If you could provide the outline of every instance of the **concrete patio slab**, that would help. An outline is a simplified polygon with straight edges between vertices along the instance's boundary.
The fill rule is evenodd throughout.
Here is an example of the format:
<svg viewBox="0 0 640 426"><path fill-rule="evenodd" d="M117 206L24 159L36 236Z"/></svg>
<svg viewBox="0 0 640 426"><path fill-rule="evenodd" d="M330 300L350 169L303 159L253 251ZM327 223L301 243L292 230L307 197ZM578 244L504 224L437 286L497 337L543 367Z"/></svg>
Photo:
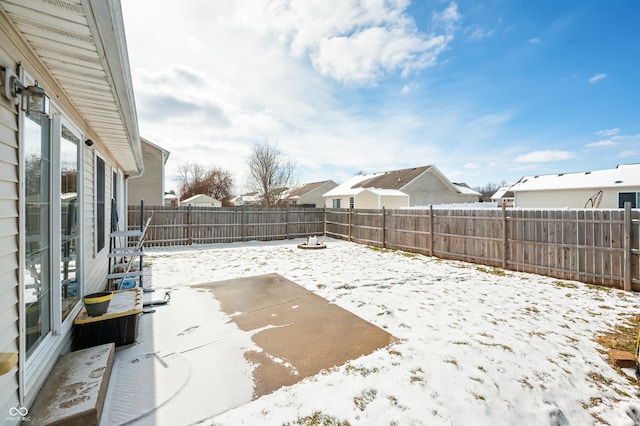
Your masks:
<svg viewBox="0 0 640 426"><path fill-rule="evenodd" d="M117 348L102 420L104 425L168 426L178 424L195 424L242 405L285 386L295 384L304 378L372 352L396 340L388 333L277 274L258 276L173 288L170 303L155 307L155 312L140 316L139 335L135 345ZM155 293L164 294L161 288Z"/></svg>
<svg viewBox="0 0 640 426"><path fill-rule="evenodd" d="M263 352L249 350L244 356L256 365L253 374L255 384L254 397L258 397L316 374L323 370L338 366L388 345L397 339L391 334L281 276L276 273L222 281L195 286L210 290L221 304L221 308L243 331L252 332L252 339Z"/></svg>

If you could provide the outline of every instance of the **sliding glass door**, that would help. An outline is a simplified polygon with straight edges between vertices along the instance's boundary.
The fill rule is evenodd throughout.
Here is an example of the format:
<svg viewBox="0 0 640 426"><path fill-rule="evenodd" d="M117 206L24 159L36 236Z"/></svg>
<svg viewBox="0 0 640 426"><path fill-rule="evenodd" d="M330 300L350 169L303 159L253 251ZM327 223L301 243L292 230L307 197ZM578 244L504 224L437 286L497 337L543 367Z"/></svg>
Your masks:
<svg viewBox="0 0 640 426"><path fill-rule="evenodd" d="M25 276L26 352L29 357L51 330L51 234L50 230L51 216L50 182L51 174L51 152L50 121L48 116L25 114L23 133L25 168L25 265L27 272Z"/></svg>
<svg viewBox="0 0 640 426"><path fill-rule="evenodd" d="M80 261L79 257L80 251L79 197L80 191L79 155L80 137L62 123L60 142L60 177L61 181L60 190L61 209L60 272L61 298L61 318L63 322L78 302L80 271Z"/></svg>

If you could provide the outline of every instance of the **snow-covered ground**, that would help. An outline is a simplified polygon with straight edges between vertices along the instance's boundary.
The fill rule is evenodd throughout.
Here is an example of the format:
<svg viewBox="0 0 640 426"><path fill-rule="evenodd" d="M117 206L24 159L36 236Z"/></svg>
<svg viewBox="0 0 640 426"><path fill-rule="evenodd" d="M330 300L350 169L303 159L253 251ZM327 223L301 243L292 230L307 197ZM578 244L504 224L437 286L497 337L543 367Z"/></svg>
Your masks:
<svg viewBox="0 0 640 426"><path fill-rule="evenodd" d="M373 425L577 425L596 424L629 425L640 424L639 386L609 366L606 353L593 339L599 333L613 328L625 317L640 310L640 294L597 288L578 283L399 252L379 250L352 243L326 239L327 250L300 250L295 246L303 240L226 244L185 248L152 249L146 259L152 264L153 287L184 288L189 285L276 272L399 337L399 342L315 376L199 422L203 424L230 425L334 424ZM208 382L220 394L234 394L247 383ZM209 404L210 390L188 400L193 407ZM214 310L217 302L207 291L197 297L214 299Z"/></svg>

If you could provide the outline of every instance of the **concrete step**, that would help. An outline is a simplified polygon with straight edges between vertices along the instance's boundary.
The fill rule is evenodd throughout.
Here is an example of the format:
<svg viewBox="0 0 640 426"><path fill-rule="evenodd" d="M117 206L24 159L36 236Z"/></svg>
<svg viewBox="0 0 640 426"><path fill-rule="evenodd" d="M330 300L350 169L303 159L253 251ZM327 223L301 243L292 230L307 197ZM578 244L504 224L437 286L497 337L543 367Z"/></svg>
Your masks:
<svg viewBox="0 0 640 426"><path fill-rule="evenodd" d="M63 425L76 426L99 425L112 368L115 351L114 343L109 343L69 353L60 357L36 398L35 402L29 412L33 424L42 425Z"/></svg>

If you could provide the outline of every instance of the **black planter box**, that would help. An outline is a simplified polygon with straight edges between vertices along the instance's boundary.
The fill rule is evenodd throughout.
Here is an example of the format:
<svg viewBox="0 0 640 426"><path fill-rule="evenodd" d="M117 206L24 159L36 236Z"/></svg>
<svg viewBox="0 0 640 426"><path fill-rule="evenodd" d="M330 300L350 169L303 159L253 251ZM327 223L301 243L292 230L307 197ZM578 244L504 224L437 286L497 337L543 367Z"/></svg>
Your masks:
<svg viewBox="0 0 640 426"><path fill-rule="evenodd" d="M132 345L137 339L139 315L142 311L142 297L140 289L135 289L115 291L108 309L105 314L93 317L88 315L85 309L81 310L74 322L76 326L74 346L78 349L85 348L107 343L113 343L117 346Z"/></svg>

